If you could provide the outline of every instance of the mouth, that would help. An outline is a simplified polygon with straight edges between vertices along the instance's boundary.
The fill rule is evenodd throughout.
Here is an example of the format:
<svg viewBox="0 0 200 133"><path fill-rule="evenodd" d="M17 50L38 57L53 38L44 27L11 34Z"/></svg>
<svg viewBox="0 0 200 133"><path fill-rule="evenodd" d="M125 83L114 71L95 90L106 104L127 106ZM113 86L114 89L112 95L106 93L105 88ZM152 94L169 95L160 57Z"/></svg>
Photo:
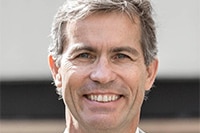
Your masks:
<svg viewBox="0 0 200 133"><path fill-rule="evenodd" d="M84 95L84 97L91 101L93 101L103 103L113 102L119 100L122 96L123 95L109 94L87 94L89 95Z"/></svg>

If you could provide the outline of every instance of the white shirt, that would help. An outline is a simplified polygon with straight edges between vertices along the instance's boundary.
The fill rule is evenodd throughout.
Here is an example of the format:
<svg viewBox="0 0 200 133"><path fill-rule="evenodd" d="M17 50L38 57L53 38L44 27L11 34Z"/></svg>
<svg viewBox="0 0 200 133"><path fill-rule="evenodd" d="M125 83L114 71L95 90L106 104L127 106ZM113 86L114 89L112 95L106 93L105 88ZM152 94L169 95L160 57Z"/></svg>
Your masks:
<svg viewBox="0 0 200 133"><path fill-rule="evenodd" d="M137 128L136 133L146 133L144 132L139 128Z"/></svg>

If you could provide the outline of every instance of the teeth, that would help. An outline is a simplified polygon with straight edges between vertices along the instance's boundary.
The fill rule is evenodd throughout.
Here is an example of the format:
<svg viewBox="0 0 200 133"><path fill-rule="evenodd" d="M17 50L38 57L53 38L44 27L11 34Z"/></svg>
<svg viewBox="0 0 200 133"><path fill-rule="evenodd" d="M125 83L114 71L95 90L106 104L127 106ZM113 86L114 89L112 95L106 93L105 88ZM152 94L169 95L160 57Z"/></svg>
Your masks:
<svg viewBox="0 0 200 133"><path fill-rule="evenodd" d="M118 100L120 96L118 95L88 95L87 98L92 101L103 102L109 102Z"/></svg>

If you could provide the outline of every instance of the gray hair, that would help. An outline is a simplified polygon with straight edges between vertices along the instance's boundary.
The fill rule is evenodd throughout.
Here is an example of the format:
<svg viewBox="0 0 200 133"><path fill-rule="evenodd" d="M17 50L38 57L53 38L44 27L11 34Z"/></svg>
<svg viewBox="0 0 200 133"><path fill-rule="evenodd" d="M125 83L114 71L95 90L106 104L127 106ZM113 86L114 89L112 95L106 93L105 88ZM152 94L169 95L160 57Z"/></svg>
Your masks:
<svg viewBox="0 0 200 133"><path fill-rule="evenodd" d="M50 46L49 47L49 54L51 55L58 66L60 65L60 60L62 56L63 48L67 40L66 33L62 30L64 30L68 23L82 19L86 18L88 16L98 12L106 13L113 12L120 12L125 13L133 20L134 16L140 17L139 18L141 25L141 40L140 40L143 53L144 57L145 65L148 66L155 58L158 52L156 44L156 34L154 21L152 17L152 7L149 1L150 0L67 0L59 9L54 19L52 26L51 32L52 42Z"/></svg>

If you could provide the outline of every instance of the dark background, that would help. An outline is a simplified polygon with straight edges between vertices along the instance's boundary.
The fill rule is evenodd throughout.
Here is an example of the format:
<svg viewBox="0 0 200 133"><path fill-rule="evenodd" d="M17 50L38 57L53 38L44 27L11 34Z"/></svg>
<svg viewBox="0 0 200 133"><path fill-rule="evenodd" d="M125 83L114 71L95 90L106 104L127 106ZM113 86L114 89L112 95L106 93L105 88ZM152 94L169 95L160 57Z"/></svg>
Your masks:
<svg viewBox="0 0 200 133"><path fill-rule="evenodd" d="M27 81L1 81L0 94L0 118L3 119L54 119L64 118L64 105L62 100L58 100L58 94L57 96L55 88L51 83L53 82L50 80L46 80L34 81L31 80ZM141 117L144 118L195 118L199 117L199 107L200 103L199 94L199 78L189 79L178 79L156 79L155 86L148 95L148 99L143 104Z"/></svg>

